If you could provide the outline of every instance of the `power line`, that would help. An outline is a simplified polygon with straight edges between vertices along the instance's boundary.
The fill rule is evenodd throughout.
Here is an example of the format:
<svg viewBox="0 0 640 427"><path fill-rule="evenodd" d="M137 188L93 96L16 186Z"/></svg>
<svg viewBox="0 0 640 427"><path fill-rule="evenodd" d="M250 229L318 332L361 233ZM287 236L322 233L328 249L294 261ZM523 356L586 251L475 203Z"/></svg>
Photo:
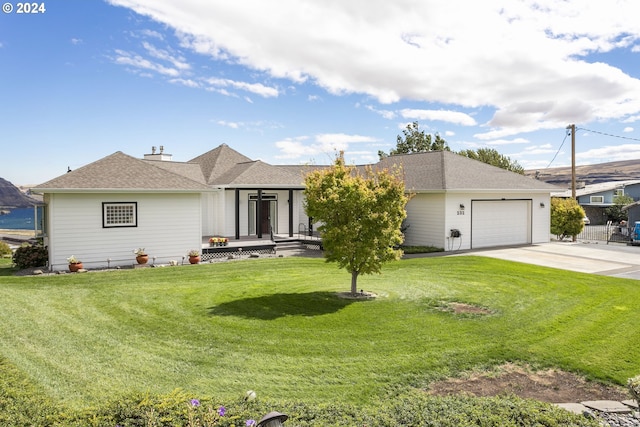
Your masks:
<svg viewBox="0 0 640 427"><path fill-rule="evenodd" d="M636 141L640 142L640 139L636 138L610 134L604 132L596 131L584 128L577 128L576 126L576 131L581 130L605 136ZM571 132L567 131L561 145L560 146L552 159L546 168L549 168L556 158L570 133Z"/></svg>
<svg viewBox="0 0 640 427"><path fill-rule="evenodd" d="M553 162L556 158L565 142L570 133L568 130L565 134L565 136L561 144L556 153L548 165L545 169L550 167Z"/></svg>
<svg viewBox="0 0 640 427"><path fill-rule="evenodd" d="M583 130L589 132L611 137L636 141L640 141L640 139L636 138L629 137L617 135L610 134L598 131L595 131L583 128L576 128L576 130Z"/></svg>

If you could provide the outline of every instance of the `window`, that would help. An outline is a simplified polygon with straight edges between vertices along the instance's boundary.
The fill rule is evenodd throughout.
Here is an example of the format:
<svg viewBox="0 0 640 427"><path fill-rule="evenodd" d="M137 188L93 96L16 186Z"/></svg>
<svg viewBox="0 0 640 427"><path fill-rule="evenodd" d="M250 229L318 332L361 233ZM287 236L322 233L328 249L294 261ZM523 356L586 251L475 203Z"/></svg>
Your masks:
<svg viewBox="0 0 640 427"><path fill-rule="evenodd" d="M624 189L616 189L615 192L614 196L620 196L620 197L624 196Z"/></svg>
<svg viewBox="0 0 640 427"><path fill-rule="evenodd" d="M594 204L599 203L604 203L604 196L590 196L590 203Z"/></svg>
<svg viewBox="0 0 640 427"><path fill-rule="evenodd" d="M106 203L106 202L102 204L103 208L103 228L118 227L137 227L137 202L112 202Z"/></svg>

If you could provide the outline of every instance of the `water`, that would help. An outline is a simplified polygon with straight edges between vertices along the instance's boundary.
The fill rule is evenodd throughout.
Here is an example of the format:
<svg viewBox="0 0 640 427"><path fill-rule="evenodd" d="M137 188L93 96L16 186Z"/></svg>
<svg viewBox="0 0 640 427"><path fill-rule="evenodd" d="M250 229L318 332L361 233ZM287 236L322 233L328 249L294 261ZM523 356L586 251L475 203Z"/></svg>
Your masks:
<svg viewBox="0 0 640 427"><path fill-rule="evenodd" d="M17 230L19 229L34 230L34 207L29 208L11 209L9 213L2 215L0 213L0 229L8 229ZM5 212L5 209L1 210Z"/></svg>

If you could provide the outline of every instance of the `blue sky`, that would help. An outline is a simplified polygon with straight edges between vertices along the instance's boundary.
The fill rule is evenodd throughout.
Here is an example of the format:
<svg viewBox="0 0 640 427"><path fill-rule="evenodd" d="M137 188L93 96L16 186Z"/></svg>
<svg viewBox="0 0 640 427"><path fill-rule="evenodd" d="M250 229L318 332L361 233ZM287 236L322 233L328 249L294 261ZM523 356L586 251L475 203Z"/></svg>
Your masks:
<svg viewBox="0 0 640 427"><path fill-rule="evenodd" d="M18 185L38 184L120 150L138 158L160 145L178 161L187 161L224 143L250 157L273 164L328 163L343 149L348 162L358 164L376 162L378 150L395 148L396 138L407 124L417 119L421 129L441 135L454 151L491 146L531 170L553 167L570 165L570 137L565 140L567 124L576 123L577 165L640 158L640 29L633 0L616 2L535 0L512 1L362 0L240 0L230 1L180 0L54 0L45 2L44 14L17 14L17 2L9 1L12 13L0 13L0 176Z"/></svg>

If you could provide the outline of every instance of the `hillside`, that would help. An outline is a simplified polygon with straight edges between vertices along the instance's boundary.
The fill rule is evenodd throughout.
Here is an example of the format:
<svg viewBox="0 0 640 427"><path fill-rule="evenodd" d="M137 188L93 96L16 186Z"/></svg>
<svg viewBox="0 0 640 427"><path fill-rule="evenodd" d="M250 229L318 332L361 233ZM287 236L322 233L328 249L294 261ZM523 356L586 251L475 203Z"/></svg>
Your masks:
<svg viewBox="0 0 640 427"><path fill-rule="evenodd" d="M640 179L640 160L619 161L589 165L576 165L576 181L578 185L585 184L594 184L611 181L616 181ZM528 176L535 177L537 172L538 179L548 183L564 187L571 187L571 166L563 167L534 170L528 170L524 172Z"/></svg>
<svg viewBox="0 0 640 427"><path fill-rule="evenodd" d="M30 207L38 203L36 200L26 195L10 182L0 177L0 208L6 209L7 208L25 208Z"/></svg>

